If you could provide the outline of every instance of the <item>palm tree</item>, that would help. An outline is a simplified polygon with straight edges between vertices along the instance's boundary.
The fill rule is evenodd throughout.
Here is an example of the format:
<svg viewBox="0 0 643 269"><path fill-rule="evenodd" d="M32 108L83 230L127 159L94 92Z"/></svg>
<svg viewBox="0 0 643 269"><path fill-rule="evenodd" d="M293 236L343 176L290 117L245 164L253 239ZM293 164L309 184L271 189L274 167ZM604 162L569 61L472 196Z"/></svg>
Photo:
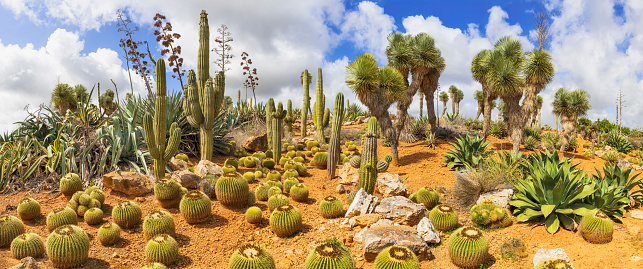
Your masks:
<svg viewBox="0 0 643 269"><path fill-rule="evenodd" d="M396 131L393 127L388 111L389 107L405 95L405 85L403 76L395 68L389 67L378 68L377 59L371 54L365 53L359 55L356 59L347 66L347 78L346 82L349 88L356 94L358 98L369 110L371 114L377 118L381 131L391 143L391 154L393 158L393 164L397 165L398 156Z"/></svg>
<svg viewBox="0 0 643 269"><path fill-rule="evenodd" d="M537 126L537 128L540 129L541 127L541 112L543 101L543 99L541 95L537 95L536 99L535 108L535 112L533 117L532 118L532 127ZM536 121L537 119L537 124L536 126ZM537 118L536 119L536 114L537 114Z"/></svg>
<svg viewBox="0 0 643 269"><path fill-rule="evenodd" d="M456 100L456 96L459 89L454 85L451 85L449 88L449 94L452 101L452 114L455 114L456 108L456 104L455 106Z"/></svg>
<svg viewBox="0 0 643 269"><path fill-rule="evenodd" d="M483 110L484 104L484 95L482 91L478 90L477 89L474 93L474 99L477 101L478 105L475 120L479 120L478 119Z"/></svg>
<svg viewBox="0 0 643 269"><path fill-rule="evenodd" d="M464 96L464 93L460 90L458 89L457 93L454 96L455 99L452 101L455 102L455 114L458 115L459 115L459 103L463 100Z"/></svg>
<svg viewBox="0 0 643 269"><path fill-rule="evenodd" d="M414 36L406 35L406 36L399 32L394 32L387 37L389 45L385 51L389 61L388 65L398 70L402 76L406 90L404 95L397 101L397 113L398 119L396 123L397 134L395 139L398 139L407 120L407 111L413 99L413 97L422 86L424 80L429 79L427 75L431 72L435 73L437 68L438 79L440 74L444 67L444 60L441 55L441 51L435 47L434 39L429 35L425 33L420 33ZM427 109L427 113L430 115L434 112ZM409 74L412 80L409 83ZM426 91L422 93L426 96Z"/></svg>
<svg viewBox="0 0 643 269"><path fill-rule="evenodd" d="M446 93L448 92L440 92L439 99L442 103L443 101L443 110L441 114L441 117L444 116L444 115L446 111L446 105L449 99L449 94Z"/></svg>
<svg viewBox="0 0 643 269"><path fill-rule="evenodd" d="M576 90L571 92L563 88L559 88L554 95L555 99L552 104L554 113L559 116L561 122L561 126L563 134L560 151L563 151L568 144L571 134L575 132L578 117L585 115L591 107L589 103L589 94L583 90Z"/></svg>
<svg viewBox="0 0 643 269"><path fill-rule="evenodd" d="M74 92L71 86L65 83L66 84L58 83L54 89L51 96L51 103L60 113L62 115L66 114L66 111L76 107Z"/></svg>

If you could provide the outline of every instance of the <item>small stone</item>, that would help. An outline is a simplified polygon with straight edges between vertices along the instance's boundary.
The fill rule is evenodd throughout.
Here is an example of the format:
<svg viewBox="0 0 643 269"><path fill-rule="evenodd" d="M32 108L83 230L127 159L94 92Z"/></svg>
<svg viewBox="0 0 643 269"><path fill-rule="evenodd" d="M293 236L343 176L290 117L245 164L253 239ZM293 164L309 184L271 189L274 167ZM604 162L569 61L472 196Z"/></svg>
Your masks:
<svg viewBox="0 0 643 269"><path fill-rule="evenodd" d="M136 197L135 200L135 202L140 203L142 203L146 201L145 197Z"/></svg>
<svg viewBox="0 0 643 269"><path fill-rule="evenodd" d="M338 185L336 188L337 193L342 194L346 192L346 190L344 186L342 185Z"/></svg>
<svg viewBox="0 0 643 269"><path fill-rule="evenodd" d="M189 169L189 165L186 161L178 159L175 159L168 163L168 166L171 170L177 172L175 171L187 170Z"/></svg>
<svg viewBox="0 0 643 269"><path fill-rule="evenodd" d="M377 192L382 194L384 197L399 196L406 196L407 192L407 188L402 182L398 174L384 173L379 173L377 179L376 184L376 188Z"/></svg>
<svg viewBox="0 0 643 269"><path fill-rule="evenodd" d="M202 178L195 174L196 173L191 172L188 170L183 170L172 173L172 178L179 183L184 187L190 189L197 189L201 182Z"/></svg>
<svg viewBox="0 0 643 269"><path fill-rule="evenodd" d="M380 220L381 216L378 214L364 214L357 216L353 217L355 224L361 227L367 227L374 224Z"/></svg>
<svg viewBox="0 0 643 269"><path fill-rule="evenodd" d="M219 176L223 174L223 172L222 168L218 165L210 161L206 160L201 160L194 168L194 173L198 176L202 178L203 178L208 175L219 175Z"/></svg>
<svg viewBox="0 0 643 269"><path fill-rule="evenodd" d="M553 259L561 259L570 262L570 260L568 256L564 251L562 248L558 248L554 249L539 249L537 253L534 256L533 261L534 267L546 260Z"/></svg>
<svg viewBox="0 0 643 269"><path fill-rule="evenodd" d="M436 190L437 189L439 193L443 194L447 194L450 193L450 190L447 188L443 186L436 186Z"/></svg>
<svg viewBox="0 0 643 269"><path fill-rule="evenodd" d="M117 170L119 171L114 171L107 174L103 175L103 186L110 189L130 195L135 196L144 196L149 193L153 191L153 184L149 177L140 173L135 172L123 171Z"/></svg>
<svg viewBox="0 0 643 269"><path fill-rule="evenodd" d="M26 257L22 259L21 259L18 264L10 268L11 269L40 269L37 262L36 261L33 257Z"/></svg>
<svg viewBox="0 0 643 269"><path fill-rule="evenodd" d="M350 165L344 165L343 164L342 169L339 170L338 175L341 179L340 184L345 185L350 185L357 184L359 180L359 169L354 167Z"/></svg>
<svg viewBox="0 0 643 269"><path fill-rule="evenodd" d="M430 220L426 217L425 217L418 223L417 227L417 231L420 236L428 243L432 243L436 244L440 243L440 238L439 233L435 228Z"/></svg>
<svg viewBox="0 0 643 269"><path fill-rule="evenodd" d="M398 224L413 226L419 223L427 211L426 207L422 204L418 204L402 196L394 196L392 197L388 197L383 199L373 212L382 215L383 218L389 219Z"/></svg>
<svg viewBox="0 0 643 269"><path fill-rule="evenodd" d="M633 256L629 258L630 261L637 262L642 259L643 259L643 258L642 258L638 256Z"/></svg>
<svg viewBox="0 0 643 269"><path fill-rule="evenodd" d="M431 256L431 252L427 244L414 228L402 225L392 225L383 224L379 225L374 225L361 231L354 237L357 242L358 235L363 245L363 255L366 260L370 261L374 260L378 253L385 248L391 246L395 245L407 247L417 255L419 259L423 260Z"/></svg>
<svg viewBox="0 0 643 269"><path fill-rule="evenodd" d="M637 210L635 210L630 212L632 218L639 219L643 219L643 211Z"/></svg>
<svg viewBox="0 0 643 269"><path fill-rule="evenodd" d="M112 257L113 258L119 258L120 256L117 252L113 252Z"/></svg>
<svg viewBox="0 0 643 269"><path fill-rule="evenodd" d="M242 147L247 150L256 152L257 151L266 151L268 148L267 134L264 133L264 134L248 138Z"/></svg>
<svg viewBox="0 0 643 269"><path fill-rule="evenodd" d="M354 198L345 215L346 218L349 218L363 214L367 214L372 213L375 208L376 204L377 204L378 198L365 192L364 189L360 189L356 194Z"/></svg>

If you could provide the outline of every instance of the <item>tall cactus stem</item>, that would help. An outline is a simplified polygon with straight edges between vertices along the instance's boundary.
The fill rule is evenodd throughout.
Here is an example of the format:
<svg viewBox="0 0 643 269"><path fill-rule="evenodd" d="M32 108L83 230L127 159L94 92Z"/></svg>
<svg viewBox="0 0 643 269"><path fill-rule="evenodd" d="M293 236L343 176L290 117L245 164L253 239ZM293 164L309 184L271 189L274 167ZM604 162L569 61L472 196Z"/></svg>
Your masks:
<svg viewBox="0 0 643 269"><path fill-rule="evenodd" d="M334 108L333 115L334 115L331 133L331 137L329 143L328 155L327 174L327 179L332 179L335 175L335 169L338 163L341 151L340 146L340 136L341 128L343 120L344 112L344 97L341 92L336 95Z"/></svg>
<svg viewBox="0 0 643 269"><path fill-rule="evenodd" d="M287 132L293 134L292 125L295 121L295 117L293 113L292 106L292 101L289 99L287 103L286 117L283 120L286 125L287 131Z"/></svg>
<svg viewBox="0 0 643 269"><path fill-rule="evenodd" d="M364 144L361 156L361 162L359 174L359 188L363 188L367 193L372 194L374 191L375 185L377 178L377 138L376 134L377 130L377 120L375 117L371 117L368 122L367 132L364 138Z"/></svg>
<svg viewBox="0 0 643 269"><path fill-rule="evenodd" d="M309 90L309 86L313 77L307 69L302 72L301 79L301 83L303 87L303 104L301 112L301 134L302 138L307 136L307 128L308 112L310 104Z"/></svg>
<svg viewBox="0 0 643 269"><path fill-rule="evenodd" d="M324 119L325 113L325 96L323 92L323 84L322 71L321 67L317 70L316 93L316 100L313 106L313 118L314 122L317 132L318 139L321 143L325 143L324 128L325 127L324 122L327 126L328 121Z"/></svg>
<svg viewBox="0 0 643 269"><path fill-rule="evenodd" d="M275 111L275 104L273 98L270 98L267 102L265 107L266 113L266 128L268 144L268 148L274 150L272 147L273 146L272 141L273 135L272 128L272 122L273 114Z"/></svg>
<svg viewBox="0 0 643 269"><path fill-rule="evenodd" d="M279 101L277 108L273 113L272 126L272 146L274 154L273 158L276 163L279 163L281 157L282 145L281 139L283 132L283 120L286 115L286 111L283 110L283 104Z"/></svg>

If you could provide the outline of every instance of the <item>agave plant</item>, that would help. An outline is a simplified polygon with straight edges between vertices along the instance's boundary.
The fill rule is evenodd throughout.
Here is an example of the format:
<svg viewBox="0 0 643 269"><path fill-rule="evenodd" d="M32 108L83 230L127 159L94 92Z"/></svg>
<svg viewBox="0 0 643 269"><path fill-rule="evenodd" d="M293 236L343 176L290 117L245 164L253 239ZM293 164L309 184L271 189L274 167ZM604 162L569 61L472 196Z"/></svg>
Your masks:
<svg viewBox="0 0 643 269"><path fill-rule="evenodd" d="M592 179L596 184L596 191L591 195L586 197L585 201L596 209L598 209L613 219L622 222L622 217L627 206L633 206L640 202L643 198L643 178L639 178L640 174L633 174L632 169L622 169L616 165L605 164L602 169L603 173L595 168L596 172Z"/></svg>
<svg viewBox="0 0 643 269"><path fill-rule="evenodd" d="M477 167L483 159L489 156L493 152L485 150L491 142L484 142L484 138L476 136L471 138L470 134L457 139L455 143L449 143L455 148L448 150L443 159L443 163L451 169L468 168Z"/></svg>
<svg viewBox="0 0 643 269"><path fill-rule="evenodd" d="M145 173L148 173L149 154L144 139L144 131L141 125L136 125L133 119L139 116L135 113L131 118L127 118L125 113L118 113L112 118L111 124L102 127L96 131L97 136L102 137L101 143L106 149L101 160L100 173L102 173L107 162L109 159L109 167L114 170L118 168L118 163L126 163L140 173L142 168Z"/></svg>
<svg viewBox="0 0 643 269"><path fill-rule="evenodd" d="M16 174L20 180L24 181L36 171L40 166L45 157L39 154L40 152L37 139L29 136L25 136L14 141L0 143L0 190L4 190L12 175Z"/></svg>
<svg viewBox="0 0 643 269"><path fill-rule="evenodd" d="M595 185L586 183L583 171L575 168L570 160L560 161L556 152L552 154L542 153L530 156L529 172L527 176L514 182L514 187L518 190L514 194L509 204L515 207L513 214L517 215L516 221L526 221L532 219L542 218L548 232L553 234L558 230L561 224L568 226L576 223L577 216L584 216L592 207L582 202L584 198L595 192Z"/></svg>
<svg viewBox="0 0 643 269"><path fill-rule="evenodd" d="M629 153L633 148L632 144L626 139L626 137L620 134L614 130L612 130L607 138L604 142L605 145L608 145L615 149L619 152L624 153Z"/></svg>
<svg viewBox="0 0 643 269"><path fill-rule="evenodd" d="M447 123L451 124L455 124L458 118L459 118L459 114L455 113L446 113L444 117Z"/></svg>

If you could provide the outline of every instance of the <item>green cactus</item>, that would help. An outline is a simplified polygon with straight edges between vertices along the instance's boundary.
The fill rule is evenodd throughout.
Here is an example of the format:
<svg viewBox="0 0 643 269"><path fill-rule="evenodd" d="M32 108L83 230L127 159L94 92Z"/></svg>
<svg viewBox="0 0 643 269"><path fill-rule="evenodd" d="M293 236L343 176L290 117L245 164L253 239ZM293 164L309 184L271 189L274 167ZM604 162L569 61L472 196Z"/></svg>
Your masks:
<svg viewBox="0 0 643 269"><path fill-rule="evenodd" d="M208 196L201 192L197 190L193 190L184 195L182 199L179 206L181 214L187 223L194 224L201 222L211 215L211 202ZM247 201L247 195L246 198Z"/></svg>
<svg viewBox="0 0 643 269"><path fill-rule="evenodd" d="M17 212L22 220L30 220L40 215L41 211L41 208L39 202L32 198L25 198L18 204L17 208Z"/></svg>
<svg viewBox="0 0 643 269"><path fill-rule="evenodd" d="M377 169L378 173L382 173L386 171L389 167L389 163L384 160L379 160L377 163Z"/></svg>
<svg viewBox="0 0 643 269"><path fill-rule="evenodd" d="M328 159L328 152L320 151L316 153L310 163L312 165L319 169L323 170L327 169Z"/></svg>
<svg viewBox="0 0 643 269"><path fill-rule="evenodd" d="M104 215L102 210L99 208L90 208L85 212L84 217L84 221L89 225L93 225L101 223Z"/></svg>
<svg viewBox="0 0 643 269"><path fill-rule="evenodd" d="M324 241L313 250L306 259L305 265L304 269L323 269L327 268L340 269L355 269L355 263L348 249L341 244L337 239L329 239Z"/></svg>
<svg viewBox="0 0 643 269"><path fill-rule="evenodd" d="M316 96L316 100L313 106L313 118L314 124L317 130L318 140L322 142L325 141L325 138L323 129L327 126L329 121L330 111L325 108L325 96L323 92L323 85L322 70L320 66L317 72Z"/></svg>
<svg viewBox="0 0 643 269"><path fill-rule="evenodd" d="M285 169L283 176L283 178L297 178L299 177L299 173L298 172L295 167L295 169Z"/></svg>
<svg viewBox="0 0 643 269"><path fill-rule="evenodd" d="M473 227L467 226L455 230L449 239L448 244L448 250L451 261L454 265L467 268L472 267L477 267L486 261L489 247L487 239L481 231Z"/></svg>
<svg viewBox="0 0 643 269"><path fill-rule="evenodd" d="M349 161L350 165L354 168L360 168L361 160L361 156L357 155L359 156L353 156L348 158L350 158Z"/></svg>
<svg viewBox="0 0 643 269"><path fill-rule="evenodd" d="M200 132L200 140L201 160L211 160L213 152L213 130L215 119L219 113L223 102L225 90L225 76L223 72L219 72L215 77L213 85L209 71L209 55L210 51L209 44L209 37L210 35L207 14L204 10L200 13L199 32L199 42L197 68L197 75L192 69L188 73L188 85L184 90L184 98L183 107L188 123L195 128L199 128Z"/></svg>
<svg viewBox="0 0 643 269"><path fill-rule="evenodd" d="M255 181L255 173L251 172L247 172L243 174L243 178L245 179L247 183L251 183Z"/></svg>
<svg viewBox="0 0 643 269"><path fill-rule="evenodd" d="M254 168L257 164L259 161L258 159L251 157L246 157L244 161L244 167L249 168Z"/></svg>
<svg viewBox="0 0 643 269"><path fill-rule="evenodd" d="M84 193L89 195L90 194L95 190L96 190L100 189L96 186L91 186L87 188L84 191Z"/></svg>
<svg viewBox="0 0 643 269"><path fill-rule="evenodd" d="M283 186L283 192L285 193L289 193L292 186L296 185L300 183L298 179L294 177L287 177L285 181L284 179Z"/></svg>
<svg viewBox="0 0 643 269"><path fill-rule="evenodd" d="M271 143L272 141L272 148L275 153L273 157L276 163L280 163L282 144L281 138L283 137L283 120L286 115L286 111L283 110L283 105L280 101L273 113L271 125L272 130L271 132L272 138Z"/></svg>
<svg viewBox="0 0 643 269"><path fill-rule="evenodd" d="M274 170L273 170L269 172L266 177L269 180L275 180L280 181L281 179L281 175L278 171Z"/></svg>
<svg viewBox="0 0 643 269"><path fill-rule="evenodd" d="M333 113L333 121L331 133L331 137L328 146L328 150L327 179L332 179L335 175L335 169L337 165L341 160L340 155L341 153L340 134L343 121L344 111L344 97L341 92L336 95L334 108Z"/></svg>
<svg viewBox="0 0 643 269"><path fill-rule="evenodd" d="M526 246L523 240L519 238L513 238L508 240L503 243L500 249L501 257L507 259L515 259L526 258L528 255L527 251Z"/></svg>
<svg viewBox="0 0 643 269"><path fill-rule="evenodd" d="M178 245L174 238L169 235L165 234L155 235L152 239L150 239L147 244L145 250L146 257L149 262L156 262L161 263L165 265L169 265L175 262L178 257Z"/></svg>
<svg viewBox="0 0 643 269"><path fill-rule="evenodd" d="M15 237L11 243L10 249L13 257L18 260L26 257L30 257L37 258L41 257L45 250L44 244L40 236L34 233L24 233L16 237Z"/></svg>
<svg viewBox="0 0 643 269"><path fill-rule="evenodd" d="M293 206L288 204L277 207L272 213L270 217L270 225L273 232L279 237L287 237L293 235L298 232L301 227L302 221L302 217L300 212L297 208Z"/></svg>
<svg viewBox="0 0 643 269"><path fill-rule="evenodd" d="M544 261L537 265L534 269L574 269L575 267L570 263L565 260L561 259L549 259Z"/></svg>
<svg viewBox="0 0 643 269"><path fill-rule="evenodd" d="M283 194L282 188L281 186L283 185L274 185L268 189L268 199L274 195Z"/></svg>
<svg viewBox="0 0 643 269"><path fill-rule="evenodd" d="M450 206L445 204L440 205L436 206L431 210L429 214L429 218L431 222L438 231L446 232L451 230L457 227L458 223L458 215L456 211Z"/></svg>
<svg viewBox="0 0 643 269"><path fill-rule="evenodd" d="M176 154L174 158L178 160L181 160L187 162L189 161L189 159L187 155L183 153L178 153L180 154Z"/></svg>
<svg viewBox="0 0 643 269"><path fill-rule="evenodd" d="M255 190L255 196L257 200L262 201L267 201L269 197L268 192L271 187L267 184L266 183L262 183L257 186Z"/></svg>
<svg viewBox="0 0 643 269"><path fill-rule="evenodd" d="M358 186L363 189L369 194L373 194L375 188L375 184L377 180L377 169L376 165L377 159L377 140L376 135L377 129L377 120L375 117L371 117L368 122L367 134L365 134L363 150L361 157Z"/></svg>
<svg viewBox="0 0 643 269"><path fill-rule="evenodd" d="M65 175L60 179L59 187L60 191L66 196L70 196L74 194L75 192L80 191L83 189L83 184L78 174L73 173L69 173Z"/></svg>
<svg viewBox="0 0 643 269"><path fill-rule="evenodd" d="M403 246L392 246L382 250L377 256L374 263L376 269L419 269L420 267L419 261L415 254L410 250Z"/></svg>
<svg viewBox="0 0 643 269"><path fill-rule="evenodd" d="M262 166L270 169L274 169L275 163L274 159L266 157L262 162Z"/></svg>
<svg viewBox="0 0 643 269"><path fill-rule="evenodd" d="M302 72L301 79L301 83L303 87L303 102L301 116L301 134L302 138L307 136L307 129L308 113L310 105L309 86L312 80L312 76L307 69Z"/></svg>
<svg viewBox="0 0 643 269"><path fill-rule="evenodd" d="M336 218L342 216L344 212L342 202L337 197L333 196L327 196L320 202L319 206L319 210L322 217L325 218L329 219Z"/></svg>
<svg viewBox="0 0 643 269"><path fill-rule="evenodd" d="M84 193L80 195L78 200L80 204L81 205L88 206L91 201L91 197L88 194Z"/></svg>
<svg viewBox="0 0 643 269"><path fill-rule="evenodd" d="M262 218L262 212L260 208L255 206L248 208L245 213L245 217L247 222L252 224L256 224L261 222Z"/></svg>
<svg viewBox="0 0 643 269"><path fill-rule="evenodd" d="M99 189L95 189L97 190L93 190L90 194L90 198L98 200L101 204L104 204L105 200L105 195L103 191Z"/></svg>
<svg viewBox="0 0 643 269"><path fill-rule="evenodd" d="M180 143L181 131L175 121L170 128L170 138L166 147L166 69L163 58L158 58L156 65L156 78L157 88L155 110L154 118L150 113L146 113L143 119L145 134L145 140L148 146L150 154L154 160L154 175L157 180L165 177L165 163L169 161L174 155Z"/></svg>
<svg viewBox="0 0 643 269"><path fill-rule="evenodd" d="M275 103L273 98L269 98L269 99L266 103L265 109L266 119L265 124L266 122L266 131L267 135L268 149L275 152L279 152L281 150L279 149L274 149L272 140L273 138L273 132L272 121L275 110ZM272 156L272 155L268 157L275 158L277 156Z"/></svg>
<svg viewBox="0 0 643 269"><path fill-rule="evenodd" d="M267 202L269 209L271 212L280 206L289 204L289 198L282 194L277 194L275 195L270 196Z"/></svg>
<svg viewBox="0 0 643 269"><path fill-rule="evenodd" d="M135 202L131 201L123 201L115 206L112 211L112 217L114 222L119 225L119 227L126 229L132 228L136 226L140 223L142 213L140 208Z"/></svg>
<svg viewBox="0 0 643 269"><path fill-rule="evenodd" d="M239 163L240 162L239 159L235 158L228 158L224 163L224 165L231 165L235 167L235 169L238 169Z"/></svg>
<svg viewBox="0 0 643 269"><path fill-rule="evenodd" d="M151 262L153 263L149 263L140 268L141 269L167 269L167 268L164 264L155 262Z"/></svg>
<svg viewBox="0 0 643 269"><path fill-rule="evenodd" d="M306 143L306 148L311 151L312 149L316 147L318 148L320 144L320 142L316 140L308 140Z"/></svg>
<svg viewBox="0 0 643 269"><path fill-rule="evenodd" d="M97 237L100 243L105 246L111 245L119 241L120 239L120 235L121 231L120 227L117 224L109 222L104 224L99 228L97 233Z"/></svg>
<svg viewBox="0 0 643 269"><path fill-rule="evenodd" d="M75 225L64 225L55 229L48 237L46 241L46 251L48 256L54 267L61 268L76 267L82 265L88 258L90 243L88 235L79 227Z"/></svg>
<svg viewBox="0 0 643 269"><path fill-rule="evenodd" d="M85 212L89 209L87 206L79 205L76 211L77 215L80 217L84 217Z"/></svg>
<svg viewBox="0 0 643 269"><path fill-rule="evenodd" d="M288 133L292 134L293 132L292 125L295 121L296 119L293 113L292 106L292 101L289 99L287 103L287 107L286 114L285 118L283 120L285 124L286 122L286 129Z"/></svg>
<svg viewBox="0 0 643 269"><path fill-rule="evenodd" d="M580 224L581 228L581 234L585 240L591 243L598 244L608 243L612 240L613 230L613 222L606 214L599 210L592 210L583 217Z"/></svg>
<svg viewBox="0 0 643 269"><path fill-rule="evenodd" d="M63 207L61 208L57 208L51 211L48 215L46 221L46 226L50 232L58 227L69 224L73 225L77 225L77 213L69 207Z"/></svg>
<svg viewBox="0 0 643 269"><path fill-rule="evenodd" d="M244 206L247 202L248 198L249 188L247 181L236 172L230 172L228 173L224 173L219 179L216 184L216 196L223 206L238 207Z"/></svg>
<svg viewBox="0 0 643 269"><path fill-rule="evenodd" d="M0 217L0 248L8 247L11 243L14 238L24 233L25 229L23 224L21 220L16 217L9 215L4 216Z"/></svg>
<svg viewBox="0 0 643 269"><path fill-rule="evenodd" d="M181 185L177 183L174 179L168 178L158 179L154 187L154 195L157 200L170 200L177 199L179 196Z"/></svg>
<svg viewBox="0 0 643 269"><path fill-rule="evenodd" d="M271 254L265 249L261 246L257 244L252 243L248 243L243 245L231 256L228 267L230 269L275 269L275 265L274 260Z"/></svg>
<svg viewBox="0 0 643 269"><path fill-rule="evenodd" d="M302 203L307 202L309 195L309 190L302 182L291 187L290 192L290 197L295 201Z"/></svg>
<svg viewBox="0 0 643 269"><path fill-rule="evenodd" d="M148 214L143 221L143 234L146 241L148 241L157 235L162 234L175 235L175 224L172 217L169 212L162 210L155 209Z"/></svg>
<svg viewBox="0 0 643 269"><path fill-rule="evenodd" d="M438 191L433 189L433 188L427 186L422 188L416 192L417 198L417 203L422 203L429 210L433 209L434 206L438 204L439 200L439 195Z"/></svg>

